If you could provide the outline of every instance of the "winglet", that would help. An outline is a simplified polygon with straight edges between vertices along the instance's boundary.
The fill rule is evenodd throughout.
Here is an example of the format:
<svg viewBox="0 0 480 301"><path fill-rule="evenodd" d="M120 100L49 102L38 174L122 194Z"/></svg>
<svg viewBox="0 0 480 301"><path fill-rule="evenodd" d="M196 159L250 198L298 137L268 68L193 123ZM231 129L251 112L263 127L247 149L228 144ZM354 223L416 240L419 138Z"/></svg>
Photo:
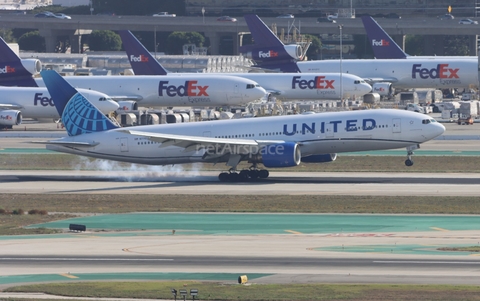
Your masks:
<svg viewBox="0 0 480 301"><path fill-rule="evenodd" d="M8 45L0 36L0 86L13 86L32 87L36 87L38 86L33 78L31 73L24 67L20 58Z"/></svg>
<svg viewBox="0 0 480 301"><path fill-rule="evenodd" d="M374 56L378 59L404 59L408 56L383 29L371 16L362 16L362 21L372 48L374 53Z"/></svg>
<svg viewBox="0 0 480 301"><path fill-rule="evenodd" d="M92 104L81 94L67 82L55 71L51 70L43 70L41 75L48 90L54 102L54 104L60 116L69 136L73 136L88 133L104 131L117 128L105 115Z"/></svg>
<svg viewBox="0 0 480 301"><path fill-rule="evenodd" d="M131 65L135 75L167 75L167 71L161 65L141 43L130 31L126 30L119 30L119 34L122 40L123 46L126 52Z"/></svg>

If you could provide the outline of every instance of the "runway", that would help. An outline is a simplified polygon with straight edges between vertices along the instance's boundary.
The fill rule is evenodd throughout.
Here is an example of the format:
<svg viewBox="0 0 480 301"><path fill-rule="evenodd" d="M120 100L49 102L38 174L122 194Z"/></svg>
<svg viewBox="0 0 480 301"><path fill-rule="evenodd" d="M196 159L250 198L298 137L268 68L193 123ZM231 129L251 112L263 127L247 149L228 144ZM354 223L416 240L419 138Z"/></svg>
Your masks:
<svg viewBox="0 0 480 301"><path fill-rule="evenodd" d="M476 173L453 174L419 173L362 173L336 173L272 172L269 178L255 182L233 183L218 182L218 172L168 172L164 173L119 171L36 171L32 170L18 171L0 171L0 189L2 193L57 194L61 193L70 194L180 194L245 195L315 195L319 194L346 195L448 196L478 196L478 186L480 182L480 174Z"/></svg>

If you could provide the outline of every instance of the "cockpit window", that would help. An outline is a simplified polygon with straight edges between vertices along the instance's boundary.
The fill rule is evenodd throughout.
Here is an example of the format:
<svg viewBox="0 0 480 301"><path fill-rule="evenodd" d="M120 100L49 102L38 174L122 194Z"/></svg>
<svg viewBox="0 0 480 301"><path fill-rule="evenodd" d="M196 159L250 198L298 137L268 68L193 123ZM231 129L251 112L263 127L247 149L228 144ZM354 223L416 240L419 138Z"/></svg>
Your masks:
<svg viewBox="0 0 480 301"><path fill-rule="evenodd" d="M429 119L424 119L423 121L422 119L422 124L428 124L432 121Z"/></svg>
<svg viewBox="0 0 480 301"><path fill-rule="evenodd" d="M254 84L247 84L247 89L252 89L256 86Z"/></svg>

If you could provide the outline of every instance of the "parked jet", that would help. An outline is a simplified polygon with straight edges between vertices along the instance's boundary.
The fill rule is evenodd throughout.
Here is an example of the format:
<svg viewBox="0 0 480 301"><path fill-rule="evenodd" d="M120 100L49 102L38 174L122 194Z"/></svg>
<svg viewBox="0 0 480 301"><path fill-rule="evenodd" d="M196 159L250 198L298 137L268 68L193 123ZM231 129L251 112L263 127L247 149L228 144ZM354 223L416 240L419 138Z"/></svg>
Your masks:
<svg viewBox="0 0 480 301"><path fill-rule="evenodd" d="M46 144L47 149L62 152L104 159L152 165L177 164L197 162L214 163L225 162L232 169L219 175L220 181L227 181L266 178L270 173L266 170L259 170L257 165L261 163L268 168L297 166L302 162L328 162L336 159L336 153L375 150L392 149L406 147L408 152L407 166L413 165L411 154L419 145L442 134L446 128L430 117L421 114L403 110L384 109L268 117L195 123L153 125L119 128L103 115L91 103L54 71L47 70L41 72L68 133L68 137L55 140L35 142ZM253 164L251 168L237 173L236 168L240 161L247 161Z"/></svg>
<svg viewBox="0 0 480 301"><path fill-rule="evenodd" d="M11 128L11 126L21 124L23 118L46 118L59 119L60 116L54 106L53 101L46 88L16 87L0 87L0 128ZM83 95L89 99L101 112L105 114L117 110L119 107L118 103L110 99L106 94L91 90L87 90L79 89Z"/></svg>
<svg viewBox="0 0 480 301"><path fill-rule="evenodd" d="M65 77L73 86L90 90L98 91L109 95L112 99L119 100L137 101L143 106L217 106L246 104L259 99L265 96L266 91L255 82L248 79L232 76L226 77L222 75L206 75L199 78L193 74L185 77L171 76L158 77L154 76L139 76L135 77L123 76L73 76ZM7 66L3 74L0 67L0 85L18 85L38 87L44 87L43 79L39 78L32 79L32 74L15 67L13 71L8 66L21 66L21 60L6 43L0 40L0 57Z"/></svg>
<svg viewBox="0 0 480 301"><path fill-rule="evenodd" d="M375 58L380 59L410 59L415 58L443 60L448 59L465 59L474 60L478 63L478 56L411 56L404 52L403 50L384 30L371 16L362 16L362 21L369 40L371 46L373 50Z"/></svg>
<svg viewBox="0 0 480 301"><path fill-rule="evenodd" d="M439 59L435 60L414 58L410 59L356 59L309 61L296 61L300 58L293 49L298 45L284 45L265 24L255 15L247 15L245 18L254 38L255 44L242 47L240 51L257 62L258 67L277 70L285 72L341 72L358 75L371 84L374 92L384 95L391 93L393 87L398 88L463 88L478 86L479 79L478 74L478 61L472 61L464 59Z"/></svg>
<svg viewBox="0 0 480 301"><path fill-rule="evenodd" d="M361 78L351 74L330 73L320 74L321 73L309 74L304 73L296 75L277 73L227 73L222 76L236 76L246 78L254 81L264 88L270 95L274 95L277 99L286 100L309 99L340 99L343 92L343 98L347 98L353 96L363 96L371 91L372 87ZM161 65L130 31L119 31L125 49L133 70L136 75L167 75L167 71ZM197 72L196 76L199 78L207 74ZM189 75L184 73L177 74L175 75L183 77Z"/></svg>

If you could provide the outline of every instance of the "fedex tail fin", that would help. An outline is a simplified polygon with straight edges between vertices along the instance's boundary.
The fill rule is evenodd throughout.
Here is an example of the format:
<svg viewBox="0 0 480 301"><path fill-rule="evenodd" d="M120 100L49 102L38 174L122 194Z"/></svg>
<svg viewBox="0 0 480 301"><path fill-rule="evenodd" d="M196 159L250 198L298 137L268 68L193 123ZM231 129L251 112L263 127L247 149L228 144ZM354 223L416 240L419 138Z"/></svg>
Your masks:
<svg viewBox="0 0 480 301"><path fill-rule="evenodd" d="M131 32L127 30L120 30L119 34L122 40L123 45L135 75L165 75L168 73L160 64Z"/></svg>
<svg viewBox="0 0 480 301"><path fill-rule="evenodd" d="M254 44L250 45L246 45L239 48L240 52L241 53L248 58L254 60L258 67L269 69L277 69L284 72L300 72L295 61L303 59L303 55L301 47L298 45L285 45L257 15L245 15L245 19L254 40Z"/></svg>
<svg viewBox="0 0 480 301"><path fill-rule="evenodd" d="M69 136L73 136L88 133L104 131L117 128L105 115L92 104L81 94L67 82L55 71L51 70L41 71L41 75L54 103Z"/></svg>
<svg viewBox="0 0 480 301"><path fill-rule="evenodd" d="M34 59L27 59L21 60L18 56L8 45L1 37L0 40L0 86L13 86L34 87L38 87L32 75L39 73L41 70L41 61Z"/></svg>
<svg viewBox="0 0 480 301"><path fill-rule="evenodd" d="M404 59L408 56L393 40L380 26L372 17L368 16L362 16L362 20L369 40L374 53L374 56L378 59Z"/></svg>

